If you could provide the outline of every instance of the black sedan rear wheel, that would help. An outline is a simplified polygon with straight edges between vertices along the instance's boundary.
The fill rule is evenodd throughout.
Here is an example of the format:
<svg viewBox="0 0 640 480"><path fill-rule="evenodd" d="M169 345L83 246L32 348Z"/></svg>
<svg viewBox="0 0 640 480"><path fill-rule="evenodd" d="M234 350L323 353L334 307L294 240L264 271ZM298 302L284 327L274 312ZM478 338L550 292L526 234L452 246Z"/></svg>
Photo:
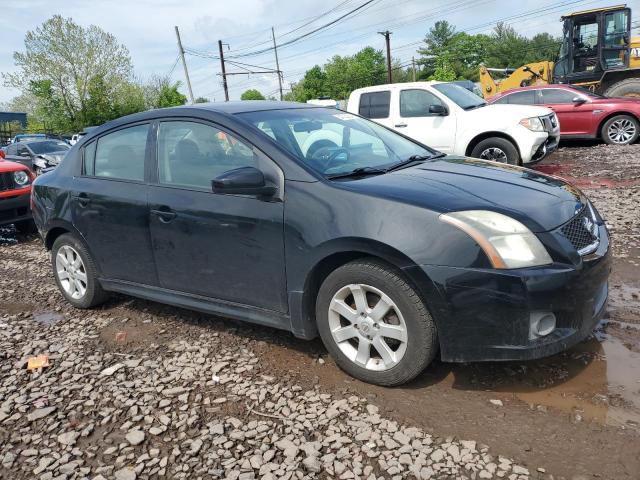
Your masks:
<svg viewBox="0 0 640 480"><path fill-rule="evenodd" d="M108 296L99 283L97 272L94 262L83 243L72 234L68 233L62 235L55 240L52 249L52 265L56 282L65 299L75 307L84 309L92 307L104 302Z"/></svg>
<svg viewBox="0 0 640 480"><path fill-rule="evenodd" d="M384 386L393 386L405 383L417 376L433 359L437 351L437 337L435 325L421 298L396 269L374 259L364 259L351 262L337 269L326 278L319 291L316 306L316 315L319 332L325 345L339 366L349 374L363 381Z"/></svg>

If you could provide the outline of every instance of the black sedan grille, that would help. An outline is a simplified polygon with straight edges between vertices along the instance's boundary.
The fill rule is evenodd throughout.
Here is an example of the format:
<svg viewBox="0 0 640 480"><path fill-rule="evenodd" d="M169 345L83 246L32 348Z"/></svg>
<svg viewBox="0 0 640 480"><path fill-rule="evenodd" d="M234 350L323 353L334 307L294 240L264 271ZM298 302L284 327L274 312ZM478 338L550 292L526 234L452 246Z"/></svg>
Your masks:
<svg viewBox="0 0 640 480"><path fill-rule="evenodd" d="M0 173L0 191L3 191L12 190L16 188L13 177L13 173L11 172L6 172L4 173Z"/></svg>
<svg viewBox="0 0 640 480"><path fill-rule="evenodd" d="M576 250L581 254L591 253L597 246L599 241L596 220L593 216L590 208L585 207L570 221L561 228L562 232Z"/></svg>

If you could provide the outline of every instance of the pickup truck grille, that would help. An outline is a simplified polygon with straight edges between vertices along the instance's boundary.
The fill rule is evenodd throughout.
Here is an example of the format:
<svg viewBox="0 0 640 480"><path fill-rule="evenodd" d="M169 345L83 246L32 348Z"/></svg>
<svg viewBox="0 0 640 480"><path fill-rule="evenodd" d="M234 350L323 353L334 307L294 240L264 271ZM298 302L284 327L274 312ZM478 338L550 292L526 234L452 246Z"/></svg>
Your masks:
<svg viewBox="0 0 640 480"><path fill-rule="evenodd" d="M0 191L3 191L12 190L16 188L16 186L14 182L13 173L11 172L3 172L5 173L0 173Z"/></svg>
<svg viewBox="0 0 640 480"><path fill-rule="evenodd" d="M594 251L597 247L599 243L598 228L596 220L590 207L586 206L572 219L567 223L561 227L561 231L580 255L585 255Z"/></svg>

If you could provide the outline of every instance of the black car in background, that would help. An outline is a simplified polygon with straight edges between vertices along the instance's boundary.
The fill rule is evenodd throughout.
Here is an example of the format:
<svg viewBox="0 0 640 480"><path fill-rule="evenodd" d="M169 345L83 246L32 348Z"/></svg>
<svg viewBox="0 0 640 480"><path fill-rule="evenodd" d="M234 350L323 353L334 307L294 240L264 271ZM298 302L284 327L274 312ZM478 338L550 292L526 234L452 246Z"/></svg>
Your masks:
<svg viewBox="0 0 640 480"><path fill-rule="evenodd" d="M39 175L46 169L57 166L71 148L64 140L45 139L35 140L22 141L8 145L5 150L5 159L25 165Z"/></svg>
<svg viewBox="0 0 640 480"><path fill-rule="evenodd" d="M132 115L100 126L75 145L57 169L36 179L32 197L34 218L47 249L51 249L53 273L63 296L76 307L87 308L103 302L109 292L118 292L287 330L306 340L319 334L338 364L356 378L383 385L397 385L416 377L438 353L443 361L530 359L557 353L589 335L605 310L610 265L608 232L602 219L583 193L564 181L526 169L472 159L444 155L366 119L333 109L291 103L246 101L163 109Z"/></svg>

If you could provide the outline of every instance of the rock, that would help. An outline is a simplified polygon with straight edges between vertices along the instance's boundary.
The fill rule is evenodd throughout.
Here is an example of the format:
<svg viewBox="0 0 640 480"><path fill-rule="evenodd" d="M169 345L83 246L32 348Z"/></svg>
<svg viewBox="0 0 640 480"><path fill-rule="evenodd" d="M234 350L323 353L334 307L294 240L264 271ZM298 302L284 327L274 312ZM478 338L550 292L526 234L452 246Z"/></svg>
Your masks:
<svg viewBox="0 0 640 480"><path fill-rule="evenodd" d="M128 433L125 438L132 446L135 446L141 444L145 439L145 435L143 431L139 430L133 430Z"/></svg>
<svg viewBox="0 0 640 480"><path fill-rule="evenodd" d="M490 399L489 402L494 405L502 407L503 406L503 402L501 400L497 399Z"/></svg>
<svg viewBox="0 0 640 480"><path fill-rule="evenodd" d="M398 432L395 432L392 438L397 442L402 445L408 445L410 442L410 438L406 435L400 431L396 431Z"/></svg>
<svg viewBox="0 0 640 480"><path fill-rule="evenodd" d="M32 457L38 455L38 450L36 449L26 449L21 452L21 456L28 457Z"/></svg>
<svg viewBox="0 0 640 480"><path fill-rule="evenodd" d="M513 465L512 468L513 473L515 473L519 475L529 475L529 473L528 469L518 465Z"/></svg>
<svg viewBox="0 0 640 480"><path fill-rule="evenodd" d="M189 454L193 456L197 455L200 451L203 445L203 441L199 439L195 439L191 444L191 450L190 448Z"/></svg>
<svg viewBox="0 0 640 480"><path fill-rule="evenodd" d="M32 422L45 417L52 413L56 410L56 406L52 406L50 407L40 408L35 410L32 412L27 416L27 421Z"/></svg>
<svg viewBox="0 0 640 480"><path fill-rule="evenodd" d="M316 473L321 471L322 467L321 463L317 457L313 456L309 456L304 459L302 463L307 471Z"/></svg>
<svg viewBox="0 0 640 480"><path fill-rule="evenodd" d="M436 449L430 456L431 460L432 460L437 463L438 462L442 461L445 457L446 455L445 451L444 451L440 449Z"/></svg>
<svg viewBox="0 0 640 480"><path fill-rule="evenodd" d="M67 446L73 446L76 442L80 434L77 432L71 431L58 435L57 439L60 444Z"/></svg>
<svg viewBox="0 0 640 480"><path fill-rule="evenodd" d="M114 475L116 480L136 480L137 476L137 474L135 470L129 467L126 467L117 471L116 471Z"/></svg>
<svg viewBox="0 0 640 480"><path fill-rule="evenodd" d="M102 376L110 376L125 366L123 363L117 363L101 371L100 374Z"/></svg>

